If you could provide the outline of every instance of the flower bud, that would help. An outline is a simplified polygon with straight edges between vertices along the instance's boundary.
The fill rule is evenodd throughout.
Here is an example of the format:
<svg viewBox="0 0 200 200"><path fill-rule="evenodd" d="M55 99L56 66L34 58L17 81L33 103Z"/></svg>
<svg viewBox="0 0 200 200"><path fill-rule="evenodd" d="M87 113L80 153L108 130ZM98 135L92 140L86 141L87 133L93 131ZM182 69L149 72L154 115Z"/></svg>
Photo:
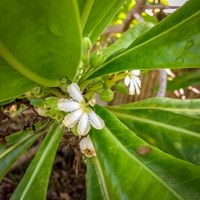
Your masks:
<svg viewBox="0 0 200 200"><path fill-rule="evenodd" d="M92 45L92 44L89 38L88 37L84 37L83 39L82 48L82 61L83 63L87 63L89 59L89 50L91 49Z"/></svg>
<svg viewBox="0 0 200 200"><path fill-rule="evenodd" d="M106 89L102 90L102 92L100 93L100 97L103 101L107 102L111 102L109 101L113 100L114 96L114 92L110 89Z"/></svg>
<svg viewBox="0 0 200 200"><path fill-rule="evenodd" d="M90 65L92 68L96 68L100 66L101 65L103 61L103 57L101 52L99 51L92 53L90 57Z"/></svg>

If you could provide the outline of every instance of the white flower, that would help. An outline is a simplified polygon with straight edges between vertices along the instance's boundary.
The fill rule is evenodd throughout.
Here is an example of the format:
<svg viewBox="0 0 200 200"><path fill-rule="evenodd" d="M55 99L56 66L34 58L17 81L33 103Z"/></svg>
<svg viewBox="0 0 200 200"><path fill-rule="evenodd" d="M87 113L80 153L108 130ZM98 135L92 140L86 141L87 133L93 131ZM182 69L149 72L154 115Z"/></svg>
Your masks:
<svg viewBox="0 0 200 200"><path fill-rule="evenodd" d="M88 106L85 101L79 87L76 83L71 83L67 88L67 90L70 95L72 99L60 99L58 102L58 108L61 110L66 112L70 112L70 113L66 115L63 121L64 125L69 128L73 128L76 124L78 124L77 129L78 134L82 136L87 135L91 127L91 125L96 129L101 129L104 127L104 123L102 119Z"/></svg>
<svg viewBox="0 0 200 200"><path fill-rule="evenodd" d="M129 86L129 93L130 95L134 95L136 91L137 95L139 95L140 94L141 82L140 78L139 80L140 70L131 70L133 71L127 72L127 76L125 78L124 82L126 86Z"/></svg>
<svg viewBox="0 0 200 200"><path fill-rule="evenodd" d="M96 156L96 153L94 147L90 138L89 135L88 136L83 138L80 142L79 144L81 152L87 157L91 157Z"/></svg>

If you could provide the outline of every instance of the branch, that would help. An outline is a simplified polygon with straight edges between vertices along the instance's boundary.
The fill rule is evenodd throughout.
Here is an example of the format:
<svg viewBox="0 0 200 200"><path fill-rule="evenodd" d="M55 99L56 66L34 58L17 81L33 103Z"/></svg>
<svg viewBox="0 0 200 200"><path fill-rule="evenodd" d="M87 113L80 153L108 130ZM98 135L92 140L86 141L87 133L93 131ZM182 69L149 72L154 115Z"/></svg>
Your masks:
<svg viewBox="0 0 200 200"><path fill-rule="evenodd" d="M160 77L159 88L157 93L157 97L164 97L166 93L167 81L167 74L165 69L161 69L160 72Z"/></svg>
<svg viewBox="0 0 200 200"><path fill-rule="evenodd" d="M142 20L143 22L142 16L141 18L141 14L145 9L146 0L137 0L135 5L129 12L121 25L118 25L110 27L103 32L103 34L107 34L114 33L118 32L121 33L125 32L129 27L133 20L134 19L136 19L141 22Z"/></svg>
<svg viewBox="0 0 200 200"><path fill-rule="evenodd" d="M146 4L145 9L162 9L160 10L169 9L177 9L181 7L179 6L173 6L159 5L147 5Z"/></svg>
<svg viewBox="0 0 200 200"><path fill-rule="evenodd" d="M140 15L145 9L146 0L137 0L135 6L130 10L125 19L122 25L122 32L126 31L129 27L131 23L135 17L136 16Z"/></svg>

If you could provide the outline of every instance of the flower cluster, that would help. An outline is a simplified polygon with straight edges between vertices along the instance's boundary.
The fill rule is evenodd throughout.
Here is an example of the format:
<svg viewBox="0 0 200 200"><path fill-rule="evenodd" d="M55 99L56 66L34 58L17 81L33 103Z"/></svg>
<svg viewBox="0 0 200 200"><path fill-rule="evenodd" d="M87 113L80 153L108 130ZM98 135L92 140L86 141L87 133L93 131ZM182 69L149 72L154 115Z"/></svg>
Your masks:
<svg viewBox="0 0 200 200"><path fill-rule="evenodd" d="M73 128L77 123L77 133L81 136L87 135L92 125L95 129L102 129L104 126L104 121L90 108L89 103L86 103L85 99L84 99L79 87L76 83L71 83L67 88L67 90L70 95L71 99L60 99L58 102L58 108L63 111L68 112L69 112L65 117L63 121L63 123L66 127L71 128ZM91 105L93 105L93 100L91 100Z"/></svg>
<svg viewBox="0 0 200 200"><path fill-rule="evenodd" d="M141 82L140 77L139 79L140 74L140 70L131 70L133 71L127 72L127 76L125 78L124 82L126 86L129 86L129 93L130 95L134 95L136 93L138 95L140 94Z"/></svg>

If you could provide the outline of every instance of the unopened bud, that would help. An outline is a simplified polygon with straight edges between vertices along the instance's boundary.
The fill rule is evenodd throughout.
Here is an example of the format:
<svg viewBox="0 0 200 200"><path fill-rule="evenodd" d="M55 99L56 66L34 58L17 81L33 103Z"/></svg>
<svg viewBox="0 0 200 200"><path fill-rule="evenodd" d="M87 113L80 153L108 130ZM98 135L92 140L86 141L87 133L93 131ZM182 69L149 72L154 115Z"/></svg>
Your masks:
<svg viewBox="0 0 200 200"><path fill-rule="evenodd" d="M110 89L106 89L102 90L102 92L100 93L100 97L103 101L107 102L111 102L109 101L113 100L114 96L114 92Z"/></svg>
<svg viewBox="0 0 200 200"><path fill-rule="evenodd" d="M103 61L103 57L102 52L98 51L93 53L92 53L90 57L90 65L92 68L96 68L100 66L101 65Z"/></svg>
<svg viewBox="0 0 200 200"><path fill-rule="evenodd" d="M89 38L88 37L84 37L86 38L83 38L82 49L82 59L83 63L84 63L88 62L89 58L89 50L91 49L92 45L92 44Z"/></svg>

